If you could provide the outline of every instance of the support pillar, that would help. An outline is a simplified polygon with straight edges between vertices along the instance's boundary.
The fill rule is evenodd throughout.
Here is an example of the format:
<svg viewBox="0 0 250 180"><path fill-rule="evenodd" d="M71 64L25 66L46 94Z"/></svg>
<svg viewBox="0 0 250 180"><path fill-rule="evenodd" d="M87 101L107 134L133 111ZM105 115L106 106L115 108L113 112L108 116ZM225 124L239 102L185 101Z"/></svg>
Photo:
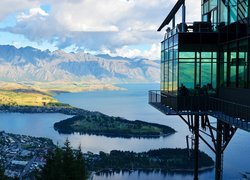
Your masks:
<svg viewBox="0 0 250 180"><path fill-rule="evenodd" d="M222 178L222 152L223 154L222 147L222 124L220 120L217 120L217 130L216 141L217 139L216 148L216 154L215 171L215 179L217 180L221 180Z"/></svg>
<svg viewBox="0 0 250 180"><path fill-rule="evenodd" d="M194 180L198 180L199 164L199 116L197 115L195 115L194 120L195 118L194 129L195 138L194 153Z"/></svg>

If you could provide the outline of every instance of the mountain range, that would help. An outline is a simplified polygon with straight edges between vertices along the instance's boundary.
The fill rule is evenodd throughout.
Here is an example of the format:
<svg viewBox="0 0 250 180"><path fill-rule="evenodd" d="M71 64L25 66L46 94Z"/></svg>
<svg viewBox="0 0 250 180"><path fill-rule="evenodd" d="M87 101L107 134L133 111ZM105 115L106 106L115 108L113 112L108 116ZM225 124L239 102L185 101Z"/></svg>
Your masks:
<svg viewBox="0 0 250 180"><path fill-rule="evenodd" d="M44 51L30 47L18 48L8 45L0 45L0 81L9 82L51 82L56 81L75 82L114 83L127 83L150 82L159 82L160 68L160 61L156 60L154 61L141 58L132 58L134 59L119 57L112 57L105 54L97 55L93 55L84 52L68 53L58 50L52 52L48 50Z"/></svg>

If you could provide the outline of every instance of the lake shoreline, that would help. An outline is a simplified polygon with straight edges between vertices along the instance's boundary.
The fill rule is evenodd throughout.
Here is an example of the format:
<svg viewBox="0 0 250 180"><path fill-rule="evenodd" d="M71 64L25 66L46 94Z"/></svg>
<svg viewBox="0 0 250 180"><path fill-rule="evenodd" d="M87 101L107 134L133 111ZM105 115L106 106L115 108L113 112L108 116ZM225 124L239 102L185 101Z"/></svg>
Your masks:
<svg viewBox="0 0 250 180"><path fill-rule="evenodd" d="M12 113L32 113L30 114L39 113L59 113L67 115L83 115L91 113L95 113L90 111L78 108L77 108L70 106L54 107L38 106L14 106L4 105L0 105L0 113L7 113L5 112Z"/></svg>
<svg viewBox="0 0 250 180"><path fill-rule="evenodd" d="M170 172L168 173L189 173L193 174L194 170L195 169L176 169L166 170L162 169L146 168L137 168L131 169L123 168L125 169L120 169L106 168L108 169L97 171L91 171L90 173L94 175L96 175L100 173L104 173L103 174L111 172L112 173L116 173L118 171L130 172L139 171L146 171L144 172L148 171L153 172L155 171L163 173L162 174ZM214 169L214 165L210 165L212 166L202 167L198 169L199 173L200 173L213 170Z"/></svg>

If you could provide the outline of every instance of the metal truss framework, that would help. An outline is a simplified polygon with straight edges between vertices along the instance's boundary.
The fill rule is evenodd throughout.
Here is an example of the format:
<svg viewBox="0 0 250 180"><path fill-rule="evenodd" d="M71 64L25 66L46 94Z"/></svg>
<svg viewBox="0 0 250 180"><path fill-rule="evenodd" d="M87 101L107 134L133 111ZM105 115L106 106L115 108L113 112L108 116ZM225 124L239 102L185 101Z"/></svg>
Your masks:
<svg viewBox="0 0 250 180"><path fill-rule="evenodd" d="M191 115L193 114L187 115L187 116L186 120L183 116L184 115L179 114L180 118L188 125L189 129L192 133L194 136L194 163L194 180L198 180L199 164L199 140L203 141L215 154L215 178L216 180L220 180L222 179L223 169L223 155L224 151L237 130L237 127L235 127L218 119L217 120L216 127L212 126L210 121L208 115ZM210 138L211 138L211 142L208 142L204 137L204 135Z"/></svg>

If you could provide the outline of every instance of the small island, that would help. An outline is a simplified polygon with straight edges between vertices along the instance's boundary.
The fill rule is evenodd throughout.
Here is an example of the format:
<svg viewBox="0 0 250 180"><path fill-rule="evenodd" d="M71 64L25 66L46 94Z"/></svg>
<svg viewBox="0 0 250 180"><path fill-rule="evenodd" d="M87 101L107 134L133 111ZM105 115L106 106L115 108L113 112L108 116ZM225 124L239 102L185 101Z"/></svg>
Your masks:
<svg viewBox="0 0 250 180"><path fill-rule="evenodd" d="M175 133L175 130L167 126L162 125L153 123L149 123L138 120L134 121L130 121L120 117L116 117L108 116L104 114L96 112L92 112L92 114L80 115L70 118L61 121L54 124L54 129L63 134L69 134L79 132L77 133L87 134L104 135L110 137L117 137L130 138L134 137L141 138L158 138L162 136L167 136L171 134Z"/></svg>
<svg viewBox="0 0 250 180"><path fill-rule="evenodd" d="M96 172L106 172L115 171L115 172L123 170L131 171L135 170L150 171L155 171L155 170L163 172L171 171L176 172L193 172L194 163L194 159L192 156L193 152L191 149L190 152L191 156L189 156L189 149L183 149L177 148L173 149L169 148L163 148L161 149L151 150L144 152L137 153L129 151L123 151L113 150L109 153L100 152L99 154L94 154L90 152L87 154L85 154L85 160L89 170ZM199 151L199 159L200 157L199 165L199 170L204 171L209 170L214 168L214 161L208 155L203 152Z"/></svg>

